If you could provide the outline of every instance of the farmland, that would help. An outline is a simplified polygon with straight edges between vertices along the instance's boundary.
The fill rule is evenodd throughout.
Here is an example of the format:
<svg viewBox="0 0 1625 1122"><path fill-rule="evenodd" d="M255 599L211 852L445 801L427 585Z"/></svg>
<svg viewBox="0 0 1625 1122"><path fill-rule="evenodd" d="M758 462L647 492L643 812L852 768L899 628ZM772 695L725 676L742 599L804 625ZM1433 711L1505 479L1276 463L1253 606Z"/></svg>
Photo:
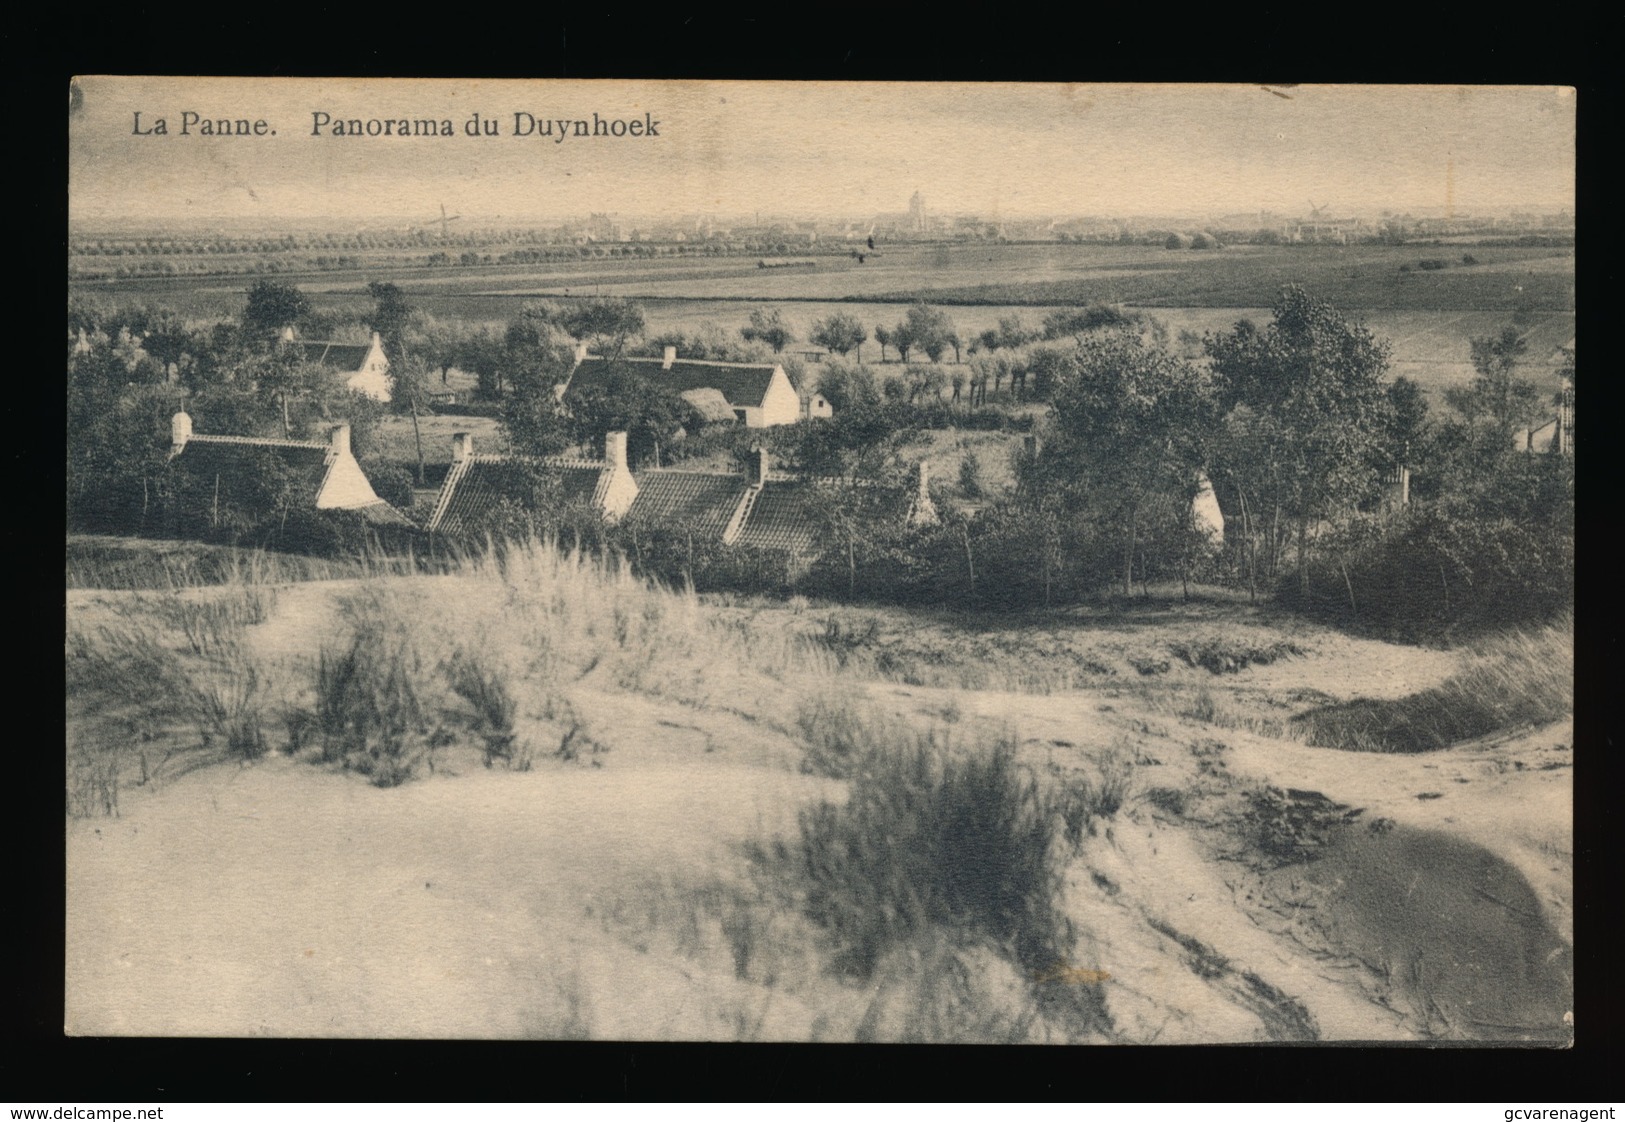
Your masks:
<svg viewBox="0 0 1625 1122"><path fill-rule="evenodd" d="M864 261L829 255L805 270L763 270L751 259L579 260L547 265L404 269L390 278L424 311L443 319L504 324L529 300L605 296L634 298L644 307L650 334L713 323L737 330L761 303L778 304L790 329L804 342L814 322L838 311L853 313L868 326L896 323L917 298L948 307L961 336L969 339L1011 314L1035 325L1054 309L1099 301L1137 306L1167 323L1171 333L1221 331L1243 316L1262 321L1282 284L1299 283L1392 343L1391 370L1435 390L1471 378L1466 341L1515 321L1529 334L1528 374L1556 371L1555 349L1574 339L1574 250L1536 247L1472 247L1470 266L1452 246L1446 268L1419 268L1448 252L1439 246L1240 246L1207 253L1144 247L1048 244L901 246ZM172 307L200 320L236 315L249 279L212 277L75 283L72 292L116 302L147 301ZM321 310L360 317L371 305L364 286L374 273L328 273L284 276L301 287ZM864 356L879 357L871 341Z"/></svg>

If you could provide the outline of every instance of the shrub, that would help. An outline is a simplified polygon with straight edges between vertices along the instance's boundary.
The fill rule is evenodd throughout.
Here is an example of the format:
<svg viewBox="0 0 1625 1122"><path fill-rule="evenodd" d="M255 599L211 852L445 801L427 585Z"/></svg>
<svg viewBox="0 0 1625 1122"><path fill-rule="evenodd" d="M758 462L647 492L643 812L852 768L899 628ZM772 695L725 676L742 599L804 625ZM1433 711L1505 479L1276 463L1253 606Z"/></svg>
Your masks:
<svg viewBox="0 0 1625 1122"><path fill-rule="evenodd" d="M415 496L412 472L400 463L384 460L368 460L361 465L377 496L398 509L410 510L415 502Z"/></svg>
<svg viewBox="0 0 1625 1122"><path fill-rule="evenodd" d="M490 768L496 759L503 759L510 769L524 771L530 768L530 753L525 746L516 744L515 719L517 712L517 702L502 671L481 655L459 650L445 668L452 691L466 703L471 711L471 725L485 743L485 766Z"/></svg>
<svg viewBox="0 0 1625 1122"><path fill-rule="evenodd" d="M957 751L935 736L915 734L909 739L871 727L848 751L856 763L847 804L823 803L801 815L800 854L807 915L831 933L841 966L860 977L869 977L887 949L916 943L938 931L991 940L1024 964L1046 966L1063 957L1070 936L1052 901L1059 883L1059 858L1052 845L1051 816L1034 780L1018 771L1011 737ZM877 731L897 739L875 740Z"/></svg>
<svg viewBox="0 0 1625 1122"><path fill-rule="evenodd" d="M1074 780L1062 787L1054 801L1054 809L1061 821L1064 838L1076 851L1086 835L1093 833L1092 821L1096 818L1111 818L1117 814L1127 799L1132 777L1132 756L1120 742L1100 759L1100 777L1098 781L1088 779Z"/></svg>
<svg viewBox="0 0 1625 1122"><path fill-rule="evenodd" d="M1241 817L1253 843L1265 856L1268 862L1278 866L1315 860L1336 830L1354 820L1362 811L1332 802L1318 792L1276 788L1267 786L1247 792L1248 808Z"/></svg>
<svg viewBox="0 0 1625 1122"><path fill-rule="evenodd" d="M1201 667L1215 674L1237 673L1251 665L1266 665L1286 657L1299 656L1305 653L1301 647L1289 641L1277 641L1268 643L1252 642L1246 640L1210 637L1202 640L1176 641L1169 646L1169 651L1192 667Z"/></svg>
<svg viewBox="0 0 1625 1122"><path fill-rule="evenodd" d="M967 498L973 499L980 498L984 493L980 460L973 451L962 457L959 473L959 486L962 494Z"/></svg>
<svg viewBox="0 0 1625 1122"><path fill-rule="evenodd" d="M433 747L420 685L421 659L402 622L379 609L363 609L348 644L323 647L319 654L316 678L316 723L322 743L322 759L363 772L376 786L391 787L408 780Z"/></svg>

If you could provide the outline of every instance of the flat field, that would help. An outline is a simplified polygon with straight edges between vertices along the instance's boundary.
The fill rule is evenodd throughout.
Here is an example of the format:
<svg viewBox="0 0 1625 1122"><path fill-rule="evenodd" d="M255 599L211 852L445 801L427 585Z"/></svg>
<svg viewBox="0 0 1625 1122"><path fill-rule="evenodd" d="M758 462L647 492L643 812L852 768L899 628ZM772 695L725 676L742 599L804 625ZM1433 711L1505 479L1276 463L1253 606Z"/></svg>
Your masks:
<svg viewBox="0 0 1625 1122"><path fill-rule="evenodd" d="M1213 252L1171 251L1148 246L1018 245L902 246L865 259L821 257L808 269L761 269L749 258L636 260L605 258L535 266L404 269L393 278L420 308L440 318L497 324L508 321L528 300L602 295L634 298L643 304L650 333L714 324L737 330L762 303L777 304L803 348L813 323L838 311L852 314L870 328L897 323L916 298L946 306L962 336L968 339L1013 314L1036 326L1048 312L1098 300L1137 306L1166 321L1173 332L1225 331L1240 317L1262 320L1281 285L1298 282L1392 342L1392 370L1434 390L1470 379L1467 342L1516 320L1530 334L1529 374L1555 380L1556 349L1575 338L1573 249L1532 247L1470 247L1477 264L1462 265L1458 246L1241 246ZM116 301L146 301L166 305L201 320L236 315L251 278L148 278L72 285L71 292ZM329 273L280 276L304 289L321 309L362 315L371 304L364 287L371 273ZM866 361L880 358L872 340L861 349ZM1446 260L1448 268L1422 269L1422 260Z"/></svg>

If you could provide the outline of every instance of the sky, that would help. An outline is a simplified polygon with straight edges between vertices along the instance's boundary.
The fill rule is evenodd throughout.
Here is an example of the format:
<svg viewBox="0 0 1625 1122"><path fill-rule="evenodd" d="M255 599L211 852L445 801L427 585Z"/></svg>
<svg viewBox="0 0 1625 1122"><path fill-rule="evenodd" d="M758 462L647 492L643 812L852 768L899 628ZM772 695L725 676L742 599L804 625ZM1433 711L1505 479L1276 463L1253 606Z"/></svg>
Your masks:
<svg viewBox="0 0 1625 1122"><path fill-rule="evenodd" d="M937 214L975 214L989 220L1047 215L1217 214L1263 210L1307 215L1310 201L1332 216L1437 208L1463 213L1516 206L1574 209L1576 94L1556 87L1157 85L150 78L86 76L69 89L69 212L71 221L436 217L442 206L471 220L545 221L593 212L655 216L770 214L833 217L904 211L916 190ZM339 136L315 114L336 120L449 122L453 136ZM538 136L526 121L594 119L639 125L620 136ZM202 135L202 120L264 121L260 135ZM476 112L498 135L467 135Z"/></svg>

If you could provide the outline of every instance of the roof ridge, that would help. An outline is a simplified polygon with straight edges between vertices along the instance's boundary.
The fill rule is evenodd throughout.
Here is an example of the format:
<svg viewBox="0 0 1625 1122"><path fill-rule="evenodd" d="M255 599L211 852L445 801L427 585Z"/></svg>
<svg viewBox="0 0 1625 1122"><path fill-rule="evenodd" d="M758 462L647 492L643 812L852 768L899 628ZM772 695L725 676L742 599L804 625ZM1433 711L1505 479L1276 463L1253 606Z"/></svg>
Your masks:
<svg viewBox="0 0 1625 1122"><path fill-rule="evenodd" d="M673 364L682 364L753 369L773 369L783 364L777 362L743 362L707 359L679 357L673 360ZM664 364L664 358L657 356L622 356L619 361ZM608 361L607 356L587 355L580 361Z"/></svg>
<svg viewBox="0 0 1625 1122"><path fill-rule="evenodd" d="M193 433L188 438L187 443L199 441L205 442L299 448L326 449L331 446L325 442L303 441L281 438L260 438L235 435L222 435Z"/></svg>
<svg viewBox="0 0 1625 1122"><path fill-rule="evenodd" d="M596 470L605 470L611 466L607 460L574 459L560 456L542 457L511 453L477 453L466 458L468 462L491 464L511 463L518 464L529 464L553 467L588 468Z"/></svg>

